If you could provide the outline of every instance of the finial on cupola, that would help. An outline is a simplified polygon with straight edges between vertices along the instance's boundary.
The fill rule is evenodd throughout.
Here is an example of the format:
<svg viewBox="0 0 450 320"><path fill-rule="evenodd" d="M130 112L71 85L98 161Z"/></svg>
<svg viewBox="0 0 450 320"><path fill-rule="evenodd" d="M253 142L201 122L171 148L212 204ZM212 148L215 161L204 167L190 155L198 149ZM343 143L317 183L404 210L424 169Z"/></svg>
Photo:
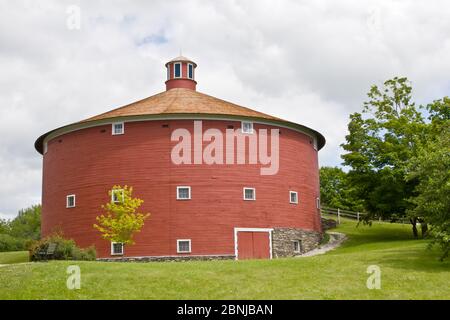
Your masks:
<svg viewBox="0 0 450 320"><path fill-rule="evenodd" d="M167 70L166 91L174 88L185 88L193 90L196 90L195 71L197 64L191 60L181 55L180 56L171 60L165 64Z"/></svg>

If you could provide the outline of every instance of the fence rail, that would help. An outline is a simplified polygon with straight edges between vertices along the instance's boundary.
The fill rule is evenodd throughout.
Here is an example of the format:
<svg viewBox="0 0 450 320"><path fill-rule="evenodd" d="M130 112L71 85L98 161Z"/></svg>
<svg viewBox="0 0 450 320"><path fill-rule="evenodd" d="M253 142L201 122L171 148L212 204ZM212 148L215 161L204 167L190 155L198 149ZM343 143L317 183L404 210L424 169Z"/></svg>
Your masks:
<svg viewBox="0 0 450 320"><path fill-rule="evenodd" d="M342 217L347 218L354 219L358 221L366 214L362 212L356 212L348 210L337 208L321 207L320 212L321 210L321 215L327 214L330 215L336 215L337 217L337 223L340 224L340 218Z"/></svg>
<svg viewBox="0 0 450 320"><path fill-rule="evenodd" d="M341 217L345 218L354 219L358 221L366 215L367 213L362 212L358 212L337 208L321 207L320 209L321 215L327 214L328 215L333 215L337 217L337 223L340 224L340 219ZM409 219L405 217L394 219L388 221L396 223L408 224L410 223ZM383 221L380 216L379 221Z"/></svg>

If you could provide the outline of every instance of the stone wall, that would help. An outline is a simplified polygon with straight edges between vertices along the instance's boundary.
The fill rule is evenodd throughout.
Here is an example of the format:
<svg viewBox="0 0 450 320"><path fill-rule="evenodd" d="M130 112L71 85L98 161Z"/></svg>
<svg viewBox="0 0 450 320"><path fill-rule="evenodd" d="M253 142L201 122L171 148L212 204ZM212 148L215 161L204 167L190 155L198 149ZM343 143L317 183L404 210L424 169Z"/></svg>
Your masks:
<svg viewBox="0 0 450 320"><path fill-rule="evenodd" d="M322 228L324 231L327 230L338 227L337 226L337 222L335 220L331 219L321 218Z"/></svg>
<svg viewBox="0 0 450 320"><path fill-rule="evenodd" d="M184 256L155 256L149 257L151 256L145 257L125 257L103 258L98 258L97 261L110 262L161 262L170 261L174 262L193 261L198 261L221 260L234 260L236 255L204 255L200 256L190 255L186 255Z"/></svg>
<svg viewBox="0 0 450 320"><path fill-rule="evenodd" d="M296 256L297 255L302 254L313 249L317 248L322 238L322 234L318 232L292 228L274 228L272 235L272 240L273 258ZM300 253L294 252L294 240L300 240L301 246L300 244L301 249Z"/></svg>

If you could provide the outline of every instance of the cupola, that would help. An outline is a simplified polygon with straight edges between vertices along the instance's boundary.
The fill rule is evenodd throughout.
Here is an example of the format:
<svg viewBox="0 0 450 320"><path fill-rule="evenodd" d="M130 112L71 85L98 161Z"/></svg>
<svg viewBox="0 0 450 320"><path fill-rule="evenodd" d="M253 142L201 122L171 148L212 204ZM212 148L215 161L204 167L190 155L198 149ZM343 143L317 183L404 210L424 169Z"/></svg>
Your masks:
<svg viewBox="0 0 450 320"><path fill-rule="evenodd" d="M178 57L173 59L166 63L167 74L166 87L166 91L174 88L184 88L194 90L196 90L195 71L197 64L191 60L183 56Z"/></svg>

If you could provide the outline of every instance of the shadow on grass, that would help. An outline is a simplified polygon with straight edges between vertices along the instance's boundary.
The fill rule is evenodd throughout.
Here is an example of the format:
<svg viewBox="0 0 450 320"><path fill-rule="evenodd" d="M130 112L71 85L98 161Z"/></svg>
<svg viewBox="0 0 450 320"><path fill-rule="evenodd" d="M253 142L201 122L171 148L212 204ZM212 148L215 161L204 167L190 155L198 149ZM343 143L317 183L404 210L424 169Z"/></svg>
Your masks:
<svg viewBox="0 0 450 320"><path fill-rule="evenodd" d="M394 250L380 257L379 261L379 265L411 271L421 271L429 273L440 273L444 272L450 274L450 261L447 260L443 262L439 261L440 254L436 249L415 248L407 249L403 248L402 250Z"/></svg>

